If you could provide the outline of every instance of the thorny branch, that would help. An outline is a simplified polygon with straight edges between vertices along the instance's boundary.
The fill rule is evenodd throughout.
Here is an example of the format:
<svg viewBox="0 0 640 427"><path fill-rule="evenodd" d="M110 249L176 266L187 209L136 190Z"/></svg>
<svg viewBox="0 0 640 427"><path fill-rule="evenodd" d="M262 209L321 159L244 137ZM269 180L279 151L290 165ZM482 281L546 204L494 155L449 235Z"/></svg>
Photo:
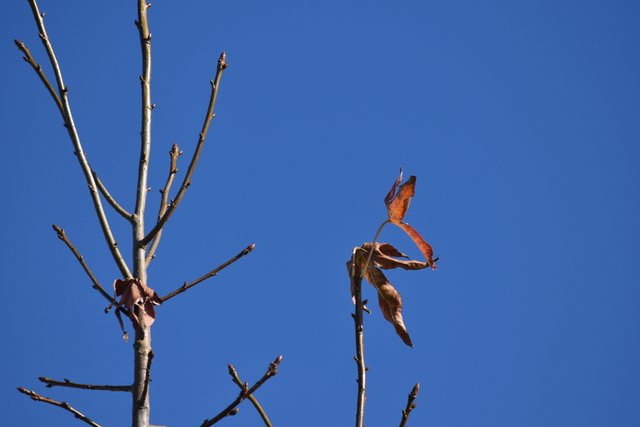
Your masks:
<svg viewBox="0 0 640 427"><path fill-rule="evenodd" d="M89 390L106 391L121 392L131 392L132 387L129 385L99 385L89 384L75 383L65 378L63 381L61 381L46 377L39 377L39 380L46 385L47 388L51 388L56 386L63 387L80 389Z"/></svg>
<svg viewBox="0 0 640 427"><path fill-rule="evenodd" d="M39 36L44 46L55 74L58 89L57 98L54 95L54 100L61 111L65 126L67 130L73 145L75 154L79 162L89 188L91 198L105 238L112 256L123 276L128 278L132 277L128 267L120 252L111 230L102 205L98 192L96 183L93 177L92 171L82 147L78 133L75 125L68 98L68 87L65 86L60 67L52 45L49 39L44 23L44 14L40 12L37 4L35 0L29 0L33 16L39 31ZM43 79L43 82L49 91L52 92L49 85ZM19 43L17 48L21 48ZM23 53L26 51L20 49Z"/></svg>
<svg viewBox="0 0 640 427"><path fill-rule="evenodd" d="M161 191L161 197L160 206L157 220L159 221L165 213L168 207L168 199L170 190L178 170L177 165L178 157L184 153L179 148L177 144L174 144L169 152L170 158L169 173L164 187ZM146 257L146 263L148 267L151 261L155 256L155 253L160 241L163 231L161 228L153 240Z"/></svg>
<svg viewBox="0 0 640 427"><path fill-rule="evenodd" d="M261 379L256 382L250 389L247 383L244 384L240 393L234 401L213 418L204 420L200 427L209 427L229 415L235 415L237 412L237 406L244 400L251 395L270 378L276 375L278 366L282 359L282 355L279 355L270 365L266 372Z"/></svg>
<svg viewBox="0 0 640 427"><path fill-rule="evenodd" d="M405 427L410 414L413 409L415 409L416 405L414 402L419 392L420 386L418 382L413 388L409 394L407 403L406 408L402 410L402 418L399 427Z"/></svg>
<svg viewBox="0 0 640 427"><path fill-rule="evenodd" d="M273 427L266 413L255 397L253 395L249 395L248 398L258 412L267 427ZM241 390L244 390L245 384L241 381L235 368L231 363L228 366L229 373L233 380L233 382L239 386Z"/></svg>
<svg viewBox="0 0 640 427"><path fill-rule="evenodd" d="M163 297L160 299L163 303L172 298L186 291L196 285L211 277L216 276L218 272L219 272L233 263L244 256L250 253L255 247L255 243L248 246L235 256L227 261L194 281L189 283L185 283L177 289Z"/></svg>
<svg viewBox="0 0 640 427"><path fill-rule="evenodd" d="M101 427L101 426L77 410L72 407L66 402L60 402L40 395L32 391L22 387L17 387L18 391L30 397L32 400L50 404L61 408L66 410L70 412L77 418L94 427Z"/></svg>
<svg viewBox="0 0 640 427"><path fill-rule="evenodd" d="M207 135L211 123L215 115L214 110L217 98L218 90L223 71L227 68L226 55L223 51L218 60L217 69L215 79L211 81L211 95L206 115L193 156L182 184L178 192L164 214L157 222L153 229L139 242L139 246L146 246L158 233L172 215L182 199L186 191L191 184L191 180Z"/></svg>

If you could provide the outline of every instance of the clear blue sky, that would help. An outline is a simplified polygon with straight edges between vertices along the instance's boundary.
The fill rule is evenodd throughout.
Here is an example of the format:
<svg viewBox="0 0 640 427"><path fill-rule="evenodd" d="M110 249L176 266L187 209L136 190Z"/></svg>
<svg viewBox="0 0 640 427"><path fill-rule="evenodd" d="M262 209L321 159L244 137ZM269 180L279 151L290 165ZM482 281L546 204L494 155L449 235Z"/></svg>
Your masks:
<svg viewBox="0 0 640 427"><path fill-rule="evenodd" d="M185 152L179 165L183 174L200 129L218 54L226 49L230 66L223 78L215 120L191 188L168 226L148 281L161 295L213 268L255 241L256 250L221 274L160 308L153 332L152 423L173 426L200 425L238 395L225 366L234 362L242 378L253 383L277 354L285 355L279 373L256 394L277 426L340 426L353 424L356 386L352 309L344 264L354 246L370 240L386 214L383 199L401 166L417 179L416 194L406 220L422 232L441 258L438 271L392 272L388 275L404 297L404 315L416 348L405 347L374 304L365 320L368 375L367 426L397 425L409 391L417 380L423 385L411 426L640 426L640 281L638 277L640 226L640 3L632 1L329 1L319 2L269 1L155 1L149 15L153 37L153 130L151 222L167 172L169 147L176 141ZM126 383L131 380L132 346L122 342L114 316L101 313L106 302L92 289L80 267L50 229L52 222L63 226L106 287L118 276L99 230L79 168L58 112L32 70L21 59L12 39L21 38L44 65L46 59L26 1L10 1L0 15L3 164L0 174L4 187L0 226L5 306L2 310L1 425L82 425L60 409L34 403L14 391L18 384L70 403L105 425L129 425L129 397L119 394L44 388L36 379L40 375L97 383ZM62 64L78 128L90 161L115 196L130 209L133 205L139 133L139 48L135 26L135 2L41 1L49 32ZM381 238L417 258L420 253L401 232L387 228ZM256 412L246 403L237 416L219 425L260 426ZM129 255L129 230L116 214L109 216L124 252ZM365 297L375 301L374 289L366 286Z"/></svg>

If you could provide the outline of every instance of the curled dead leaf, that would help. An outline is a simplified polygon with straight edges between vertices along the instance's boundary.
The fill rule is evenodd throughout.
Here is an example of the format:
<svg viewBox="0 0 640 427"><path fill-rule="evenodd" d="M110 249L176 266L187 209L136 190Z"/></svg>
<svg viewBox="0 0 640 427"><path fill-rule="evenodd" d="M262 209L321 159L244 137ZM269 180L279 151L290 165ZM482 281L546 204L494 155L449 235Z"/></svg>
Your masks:
<svg viewBox="0 0 640 427"><path fill-rule="evenodd" d="M433 270L437 270L433 257L433 249L415 229L403 221L415 191L416 177L412 176L404 183L397 187L402 180L402 168L399 176L393 184L391 189L385 198L385 204L387 207L389 221L403 230L413 241L423 254L428 264Z"/></svg>
<svg viewBox="0 0 640 427"><path fill-rule="evenodd" d="M403 321L402 312L402 300L399 293L388 280L380 269L370 266L365 273L366 280L377 289L379 305L385 319L393 325L396 332L407 346L414 347L405 325Z"/></svg>
<svg viewBox="0 0 640 427"><path fill-rule="evenodd" d="M142 332L145 328L149 327L153 324L156 315L154 305L160 305L162 301L156 292L138 279L126 279L124 280L116 279L113 284L116 299L120 297L118 304L126 307L128 311L136 332Z"/></svg>
<svg viewBox="0 0 640 427"><path fill-rule="evenodd" d="M388 269L401 268L407 270L416 270L423 269L429 266L428 263L420 261L408 259L405 260L397 258L408 258L408 256L401 252L391 245L387 243L376 243L373 245L368 242L362 245L361 250L367 259L373 246L373 253L371 259L372 264L376 267L383 269Z"/></svg>
<svg viewBox="0 0 640 427"><path fill-rule="evenodd" d="M426 268L428 264L424 262L408 259L397 259L406 258L404 254L388 243L367 243L354 250L352 259L347 262L347 268L352 278L351 285L352 300L355 293L353 276L361 275L365 267L364 277L370 284L376 288L380 308L385 319L393 325L396 332L406 345L413 347L413 345L402 317L402 300L399 293L388 280L381 269L390 269L401 268L407 270L417 270ZM366 267L366 261L369 257L371 252L371 263Z"/></svg>

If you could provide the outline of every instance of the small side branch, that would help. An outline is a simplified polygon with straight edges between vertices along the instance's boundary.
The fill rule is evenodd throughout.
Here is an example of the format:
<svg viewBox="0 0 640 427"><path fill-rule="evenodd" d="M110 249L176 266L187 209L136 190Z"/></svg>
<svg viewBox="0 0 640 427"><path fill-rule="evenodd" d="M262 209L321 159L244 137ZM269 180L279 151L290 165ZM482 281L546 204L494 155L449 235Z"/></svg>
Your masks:
<svg viewBox="0 0 640 427"><path fill-rule="evenodd" d="M217 69L215 79L211 81L211 95L206 115L193 156L182 184L176 196L160 219L159 219L154 227L139 243L140 246L147 246L158 233L172 215L182 199L186 191L191 184L192 177L206 138L211 123L215 115L214 110L217 98L218 90L223 72L227 67L226 55L223 51L218 60Z"/></svg>
<svg viewBox="0 0 640 427"><path fill-rule="evenodd" d="M407 403L406 408L402 410L402 418L399 427L405 427L410 414L412 410L416 408L416 403L414 402L418 395L420 388L419 382L417 383L409 394Z"/></svg>
<svg viewBox="0 0 640 427"><path fill-rule="evenodd" d="M267 427L273 427L266 413L257 400L253 395L249 395L248 398L258 412ZM231 375L233 382L239 386L241 390L244 390L245 384L240 379L234 366L230 364L228 366L229 374Z"/></svg>
<svg viewBox="0 0 640 427"><path fill-rule="evenodd" d="M247 383L243 384L242 389L238 397L229 405L226 408L213 418L204 420L200 427L209 427L229 415L237 413L237 406L249 396L253 395L253 393L269 379L277 374L277 369L282 359L282 355L279 355L270 365L263 377L250 388L249 389Z"/></svg>
<svg viewBox="0 0 640 427"><path fill-rule="evenodd" d="M364 427L364 412L366 397L366 367L364 357L364 332L363 319L364 305L361 292L362 276L356 267L356 247L352 254L350 266L350 277L352 289L354 289L355 309L353 316L355 327L355 337L356 353L355 360L357 364L358 374L358 378L356 418L356 427Z"/></svg>
<svg viewBox="0 0 640 427"><path fill-rule="evenodd" d="M165 213L168 207L168 198L170 190L178 170L177 165L178 157L184 153L179 148L177 144L173 144L172 148L169 152L170 158L169 172L167 180L163 189L161 191L161 201L157 221L159 221ZM155 253L160 241L163 231L161 228L155 237L147 254L146 261L147 267L151 261L155 256Z"/></svg>
<svg viewBox="0 0 640 427"><path fill-rule="evenodd" d="M14 40L14 42L18 48L24 55L23 59L32 67L45 86L49 93L52 97L61 114L64 115L63 105L58 95L53 87L44 73L40 64L35 61L32 55L29 50L24 43L18 40Z"/></svg>
<svg viewBox="0 0 640 427"><path fill-rule="evenodd" d="M80 389L89 390L106 391L121 392L131 392L132 388L130 385L99 385L89 384L75 383L65 378L63 381L56 380L51 378L43 377L39 377L39 380L46 385L47 388L57 387L63 387Z"/></svg>
<svg viewBox="0 0 640 427"><path fill-rule="evenodd" d="M89 277L93 284L92 287L96 290L106 299L112 304L116 304L116 302L111 295L108 294L105 290L100 284L97 279L88 266L83 257L73 245L69 240L64 230L60 227L54 224L53 223L52 227L56 233L59 239L63 241L65 244L71 251L81 265L83 269Z"/></svg>
<svg viewBox="0 0 640 427"><path fill-rule="evenodd" d="M241 258L253 251L255 244L251 244L235 256L219 266L202 276L194 281L189 283L185 283L177 289L163 297L160 299L163 303L172 298L186 291L196 285L211 277L216 276L218 272L219 272Z"/></svg>
<svg viewBox="0 0 640 427"><path fill-rule="evenodd" d="M125 209L119 204L117 202L109 192L106 187L99 178L96 172L92 170L92 174L99 190L105 198L115 211L129 221L131 221L133 216Z"/></svg>
<svg viewBox="0 0 640 427"><path fill-rule="evenodd" d="M17 390L22 393L30 397L32 400L50 404L51 405L59 407L67 411L72 413L77 419L81 420L90 425L94 427L101 427L101 426L77 410L72 407L66 402L60 402L40 395L32 391L22 387L18 387Z"/></svg>
<svg viewBox="0 0 640 427"><path fill-rule="evenodd" d="M74 148L74 152L78 160L88 186L95 211L99 221L103 234L113 258L124 278L128 278L132 277L131 273L119 250L118 245L111 230L99 196L96 183L93 177L92 171L85 154L74 121L69 101L68 92L68 87L65 85L59 63L47 33L44 23L44 14L40 12L36 0L29 0L30 7L39 32L39 36L44 46L55 74L58 92L56 97L60 102L58 108L62 107L61 114L66 128Z"/></svg>

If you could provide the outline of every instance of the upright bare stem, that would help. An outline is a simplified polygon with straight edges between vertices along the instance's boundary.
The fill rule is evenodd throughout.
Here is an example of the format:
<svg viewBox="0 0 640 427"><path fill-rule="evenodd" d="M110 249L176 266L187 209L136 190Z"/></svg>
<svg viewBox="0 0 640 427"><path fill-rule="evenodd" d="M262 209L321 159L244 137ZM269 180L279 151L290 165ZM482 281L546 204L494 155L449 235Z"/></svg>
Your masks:
<svg viewBox="0 0 640 427"><path fill-rule="evenodd" d="M96 183L93 176L92 171L82 147L80 140L73 118L68 97L68 88L65 86L60 67L45 28L43 17L35 0L28 0L39 31L39 35L46 50L53 69L55 73L58 90L58 98L55 103L60 107L58 100L61 102L64 123L74 147L75 152L88 185L92 201L104 236L113 258L124 277L131 277L130 271L119 250L118 245L113 236L101 202Z"/></svg>
<svg viewBox="0 0 640 427"><path fill-rule="evenodd" d="M412 411L416 407L416 403L414 402L418 395L420 388L419 382L412 389L408 396L406 408L402 410L402 416L401 421L399 427L405 427L408 420L409 416Z"/></svg>
<svg viewBox="0 0 640 427"><path fill-rule="evenodd" d="M358 380L356 418L356 427L364 427L364 412L366 397L366 367L364 357L364 332L363 317L364 305L361 292L362 276L356 268L356 249L354 249L351 260L350 271L350 278L352 282L351 286L354 290L355 308L355 314L353 315L355 327L355 335L356 353L355 360L357 364L358 372Z"/></svg>
<svg viewBox="0 0 640 427"><path fill-rule="evenodd" d="M134 277L147 284L146 263L146 246L139 243L144 237L144 218L147 196L147 183L151 138L151 114L153 107L151 103L151 37L148 21L148 10L150 6L145 0L138 0L136 25L138 29L142 57L141 92L141 141L135 211L132 219L133 239ZM141 328L136 328L134 348L134 374L132 396L132 427L148 427L150 416L149 390L147 380L149 376L147 372L152 352L151 347L151 334L149 326L142 322ZM144 318L144 313L136 313L139 318ZM135 310L144 310L136 306Z"/></svg>
<svg viewBox="0 0 640 427"><path fill-rule="evenodd" d="M211 95L206 115L193 156L182 184L176 196L162 217L157 222L153 229L141 240L139 244L144 246L150 243L150 242L162 228L167 221L172 215L183 197L186 191L191 184L191 180L206 138L210 124L214 117L214 110L217 98L218 90L223 71L227 68L226 55L223 51L218 60L217 69L215 79L211 81Z"/></svg>
<svg viewBox="0 0 640 427"><path fill-rule="evenodd" d="M159 211L157 219L159 221L167 210L168 206L168 198L170 190L178 170L177 165L178 156L182 155L183 151L179 149L178 144L173 144L169 153L170 157L169 173L164 187L161 191L161 198ZM147 253L146 260L147 267L154 257L162 235L162 229L160 229L154 239Z"/></svg>

